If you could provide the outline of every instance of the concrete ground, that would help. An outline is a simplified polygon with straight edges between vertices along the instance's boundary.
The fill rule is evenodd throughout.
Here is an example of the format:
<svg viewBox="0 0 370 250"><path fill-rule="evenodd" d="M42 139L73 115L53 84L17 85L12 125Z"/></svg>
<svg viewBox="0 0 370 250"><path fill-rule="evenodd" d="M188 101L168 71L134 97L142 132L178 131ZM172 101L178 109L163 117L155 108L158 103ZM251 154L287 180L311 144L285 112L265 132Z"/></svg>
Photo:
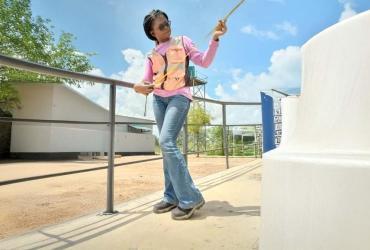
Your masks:
<svg viewBox="0 0 370 250"><path fill-rule="evenodd" d="M261 160L255 160L248 163L195 180L206 200L205 206L195 214L191 220L185 221L173 221L169 213L157 215L152 213L152 206L162 198L162 191L151 194L116 206L117 214L111 215L100 215L95 213L52 226L41 228L25 234L0 241L0 249L62 249L66 248L73 249L258 249L258 238L260 218L260 202Z"/></svg>
<svg viewBox="0 0 370 250"><path fill-rule="evenodd" d="M103 169L81 173L29 181L0 186L0 239L24 233L39 228L64 222L71 219L96 212L105 210L106 204L107 170ZM158 159L158 156L126 156L115 160L116 164L114 179L114 198L115 204L120 204L152 193L163 189L163 173L162 160L156 160L132 164L128 162L136 162L141 160ZM0 182L20 178L78 170L91 169L108 165L106 161L96 160L82 161L0 161ZM197 156L191 155L189 159L189 170L194 180L225 170L225 157L217 157ZM254 160L253 158L230 157L230 168L242 165Z"/></svg>

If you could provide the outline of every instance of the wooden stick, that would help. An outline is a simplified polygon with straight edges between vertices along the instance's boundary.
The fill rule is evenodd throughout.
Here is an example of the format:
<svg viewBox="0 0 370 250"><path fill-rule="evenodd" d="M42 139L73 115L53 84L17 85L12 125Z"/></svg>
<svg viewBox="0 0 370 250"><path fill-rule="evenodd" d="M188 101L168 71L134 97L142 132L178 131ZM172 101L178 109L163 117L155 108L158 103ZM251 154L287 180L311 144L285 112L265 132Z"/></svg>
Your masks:
<svg viewBox="0 0 370 250"><path fill-rule="evenodd" d="M236 10L237 9L245 2L245 0L241 0L237 5L233 7L231 11L229 11L229 12L222 20L226 23L228 19ZM213 32L214 32L217 27L217 26L211 30L207 35L208 38Z"/></svg>
<svg viewBox="0 0 370 250"><path fill-rule="evenodd" d="M245 0L241 0L229 13L225 16L223 20L226 22L227 20L231 15L232 13L233 15L233 12L243 4Z"/></svg>

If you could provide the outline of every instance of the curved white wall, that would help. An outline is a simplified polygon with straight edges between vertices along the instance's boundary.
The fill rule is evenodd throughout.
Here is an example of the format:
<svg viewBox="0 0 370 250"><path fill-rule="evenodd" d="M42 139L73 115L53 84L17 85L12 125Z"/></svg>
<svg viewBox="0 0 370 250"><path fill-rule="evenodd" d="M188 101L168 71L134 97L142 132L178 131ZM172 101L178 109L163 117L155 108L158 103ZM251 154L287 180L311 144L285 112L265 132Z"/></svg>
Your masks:
<svg viewBox="0 0 370 250"><path fill-rule="evenodd" d="M262 201L261 215L262 221L260 243L260 250L329 250L370 249L370 200L369 196L370 184L370 69L370 10L337 24L317 35L303 46L303 67L302 90L298 106L295 128L287 141L263 156Z"/></svg>
<svg viewBox="0 0 370 250"><path fill-rule="evenodd" d="M303 58L302 91L298 114L297 125L294 138L290 145L291 148L313 152L329 151L329 153L350 151L360 153L370 153L370 113L368 109L370 105L370 22L370 11L358 15L337 24L317 35L305 44L302 49Z"/></svg>
<svg viewBox="0 0 370 250"><path fill-rule="evenodd" d="M281 101L282 129L281 127L282 132L281 141L279 146L283 145L290 141L295 130L297 117L299 98L296 96L287 96L289 97L282 98Z"/></svg>

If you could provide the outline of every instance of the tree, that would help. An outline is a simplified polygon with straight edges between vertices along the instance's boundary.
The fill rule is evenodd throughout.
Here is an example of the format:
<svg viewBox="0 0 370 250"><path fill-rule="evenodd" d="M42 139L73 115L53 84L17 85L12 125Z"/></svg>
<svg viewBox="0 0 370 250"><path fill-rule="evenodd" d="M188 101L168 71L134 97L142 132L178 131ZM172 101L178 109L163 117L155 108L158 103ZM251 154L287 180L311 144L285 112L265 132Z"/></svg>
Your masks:
<svg viewBox="0 0 370 250"><path fill-rule="evenodd" d="M210 145L212 149L216 149L210 152L210 155L225 155L224 149L223 132L223 128L220 124L220 126L218 126L211 128L207 134L207 138L208 136L210 143L211 141L211 145Z"/></svg>
<svg viewBox="0 0 370 250"><path fill-rule="evenodd" d="M89 59L92 53L85 53L78 52L72 44L75 38L72 34L63 32L56 43L50 20L42 18L38 16L33 19L30 4L30 0L0 0L0 54L18 58L34 62L48 66L64 69L77 72L86 72L92 69ZM38 83L53 82L60 83L65 82L71 84L79 84L77 80L64 79L37 74L0 66L0 108L7 112L19 107L21 103L17 92L12 83L17 82L33 82Z"/></svg>
<svg viewBox="0 0 370 250"><path fill-rule="evenodd" d="M196 137L197 153L197 157L199 157L199 138L201 130L204 126L210 124L211 116L200 106L198 102L197 102L193 104L193 108L190 111L188 115L188 124L190 124L188 129L189 133L194 135Z"/></svg>

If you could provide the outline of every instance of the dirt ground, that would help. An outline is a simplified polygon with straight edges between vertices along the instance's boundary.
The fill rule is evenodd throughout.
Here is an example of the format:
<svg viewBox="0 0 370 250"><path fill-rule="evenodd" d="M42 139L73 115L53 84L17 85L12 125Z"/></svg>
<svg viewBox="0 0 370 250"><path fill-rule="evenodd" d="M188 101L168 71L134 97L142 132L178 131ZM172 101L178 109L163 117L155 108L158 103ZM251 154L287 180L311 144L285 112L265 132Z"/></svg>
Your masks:
<svg viewBox="0 0 370 250"><path fill-rule="evenodd" d="M75 174L0 186L0 239L44 226L58 223L87 214L103 212L106 206L106 170L100 170ZM163 189L162 159L148 162L120 166L115 168L114 202L117 204ZM99 160L84 161L0 161L1 181L60 172L97 167L107 165L107 161ZM193 180L225 169L225 158L221 157L189 156L189 167ZM128 156L115 159L116 164L157 157L159 156ZM254 160L254 158L236 158L230 157L230 167L241 165Z"/></svg>

